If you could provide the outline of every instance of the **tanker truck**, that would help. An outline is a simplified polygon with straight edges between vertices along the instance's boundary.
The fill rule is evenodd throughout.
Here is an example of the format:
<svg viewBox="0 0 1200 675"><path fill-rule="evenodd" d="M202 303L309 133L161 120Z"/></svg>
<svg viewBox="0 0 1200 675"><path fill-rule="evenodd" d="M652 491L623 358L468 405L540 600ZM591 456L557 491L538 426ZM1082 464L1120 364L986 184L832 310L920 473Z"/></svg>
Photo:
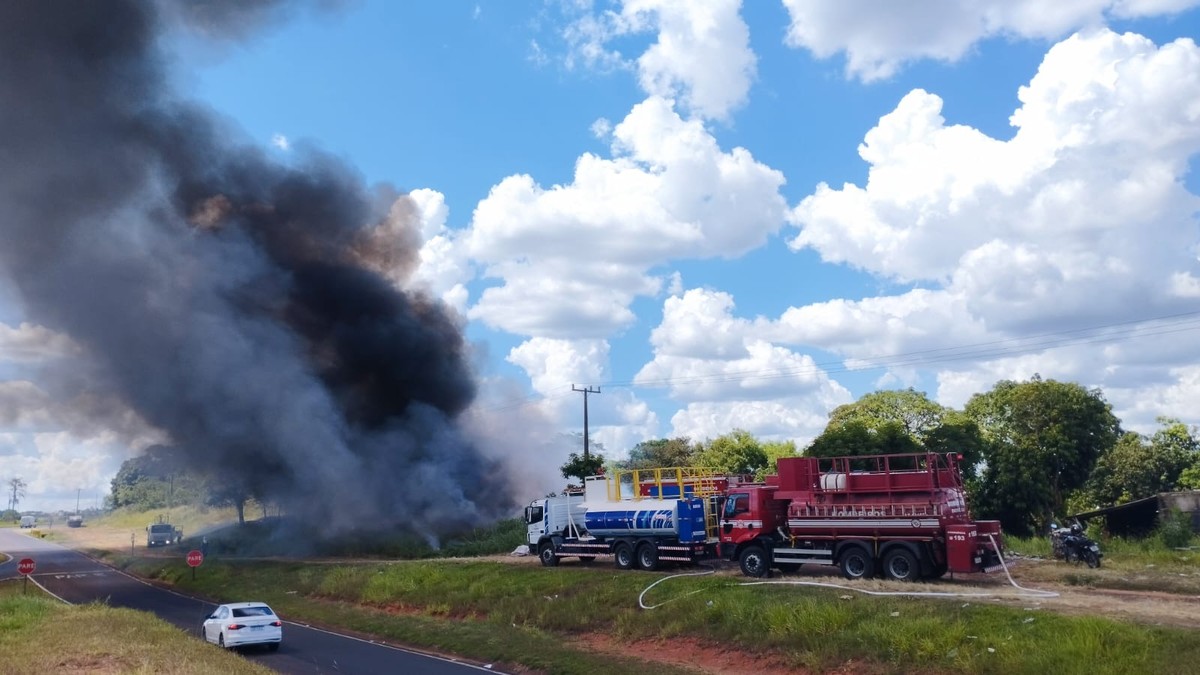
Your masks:
<svg viewBox="0 0 1200 675"><path fill-rule="evenodd" d="M692 563L713 557L716 551L719 502L732 480L704 470L687 468L665 468L640 471L620 471L610 475L589 477L581 490L569 490L564 494L534 500L525 510L528 544L545 566L556 566L563 557L575 557L584 562L611 555L618 569L656 570L664 563Z"/></svg>
<svg viewBox="0 0 1200 675"><path fill-rule="evenodd" d="M847 579L881 576L898 581L939 578L948 572L979 572L999 569L1002 543L999 521L972 521L966 501L956 454L919 453L915 454L821 458L809 457L779 458L776 475L767 476L764 483L729 487L722 507L719 540L721 558L738 562L744 575L754 577L767 576L772 568L793 571L805 564L837 566Z"/></svg>

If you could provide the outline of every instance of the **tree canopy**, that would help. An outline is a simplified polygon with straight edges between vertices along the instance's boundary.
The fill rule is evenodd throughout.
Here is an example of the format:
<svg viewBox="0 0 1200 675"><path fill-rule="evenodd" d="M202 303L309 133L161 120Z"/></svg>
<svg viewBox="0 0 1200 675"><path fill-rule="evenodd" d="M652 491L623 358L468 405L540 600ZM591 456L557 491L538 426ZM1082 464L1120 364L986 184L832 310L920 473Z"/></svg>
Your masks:
<svg viewBox="0 0 1200 675"><path fill-rule="evenodd" d="M1149 438L1137 433L1126 433L1108 450L1100 456L1087 482L1087 496L1093 507L1124 503L1168 491L1180 489L1182 474L1200 459L1200 446L1189 427L1174 419L1159 418L1162 427Z"/></svg>
<svg viewBox="0 0 1200 675"><path fill-rule="evenodd" d="M984 473L977 511L997 517L1008 531L1021 536L1043 531L1056 515L1062 515L1067 494L1084 486L1097 460L1114 446L1121 434L1120 424L1100 391L1087 389L1078 384L1044 380L1036 376L1028 382L1000 381L988 392L972 396L965 411L979 426L984 438L987 467Z"/></svg>
<svg viewBox="0 0 1200 675"><path fill-rule="evenodd" d="M856 402L840 406L832 412L827 427L805 450L805 455L818 457L929 452L963 454L961 467L966 478L972 477L983 458L984 443L977 423L962 412L948 408L928 399L927 394L910 389L869 392Z"/></svg>
<svg viewBox="0 0 1200 675"><path fill-rule="evenodd" d="M701 466L709 467L728 474L737 474L752 475L768 468L768 457L760 442L746 430L736 429L729 433L706 441L700 445L697 459Z"/></svg>
<svg viewBox="0 0 1200 675"><path fill-rule="evenodd" d="M659 439L644 441L638 444L630 451L628 459L617 463L620 469L644 469L668 467L684 467L696 465L697 457L697 450L687 437L678 437L670 439Z"/></svg>

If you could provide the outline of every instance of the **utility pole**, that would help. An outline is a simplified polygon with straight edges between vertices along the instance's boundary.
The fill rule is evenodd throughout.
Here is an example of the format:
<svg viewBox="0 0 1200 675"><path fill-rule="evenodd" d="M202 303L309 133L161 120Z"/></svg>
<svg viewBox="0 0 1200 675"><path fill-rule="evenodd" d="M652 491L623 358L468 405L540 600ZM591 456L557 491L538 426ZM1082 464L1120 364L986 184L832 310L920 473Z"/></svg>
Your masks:
<svg viewBox="0 0 1200 675"><path fill-rule="evenodd" d="M593 389L589 386L584 388L578 388L572 384L572 391L584 393L584 451L583 458L585 462L589 459L589 435L588 412L588 394L594 393L597 394L601 393L599 386Z"/></svg>
<svg viewBox="0 0 1200 675"><path fill-rule="evenodd" d="M80 503L80 498L81 488L77 488L77 502L76 515L80 514L79 513Z"/></svg>

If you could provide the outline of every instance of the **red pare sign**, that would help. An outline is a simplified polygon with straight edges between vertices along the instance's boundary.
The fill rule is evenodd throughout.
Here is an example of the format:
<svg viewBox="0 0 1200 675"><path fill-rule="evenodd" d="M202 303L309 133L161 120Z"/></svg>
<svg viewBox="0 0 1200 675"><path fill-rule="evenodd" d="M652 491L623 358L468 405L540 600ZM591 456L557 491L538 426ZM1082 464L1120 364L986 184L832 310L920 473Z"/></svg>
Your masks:
<svg viewBox="0 0 1200 675"><path fill-rule="evenodd" d="M22 575L28 575L34 572L36 566L35 561L31 558L24 558L18 562L17 569L18 573Z"/></svg>
<svg viewBox="0 0 1200 675"><path fill-rule="evenodd" d="M200 550L192 550L187 554L186 559L188 566L193 567L197 567L202 564L204 557Z"/></svg>

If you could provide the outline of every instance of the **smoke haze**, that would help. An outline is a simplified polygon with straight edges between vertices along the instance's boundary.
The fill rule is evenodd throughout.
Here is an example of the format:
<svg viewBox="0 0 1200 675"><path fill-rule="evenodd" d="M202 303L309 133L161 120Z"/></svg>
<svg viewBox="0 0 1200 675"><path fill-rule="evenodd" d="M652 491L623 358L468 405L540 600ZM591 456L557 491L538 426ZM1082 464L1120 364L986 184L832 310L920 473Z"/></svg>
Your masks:
<svg viewBox="0 0 1200 675"><path fill-rule="evenodd" d="M160 45L166 25L188 21L206 36L238 39L280 15L274 2L196 2L177 7L137 1L79 2L41 0L0 4L0 203L0 272L17 291L26 319L69 336L78 347L91 396L120 400L185 453L187 462L247 492L281 503L289 512L343 525L391 526L412 523L441 532L506 514L513 504L500 458L483 456L455 420L474 399L475 386L459 324L439 302L419 294L399 292L394 280L409 273L417 261L415 209L389 190L368 188L354 170L311 150L286 168L270 161L259 148L239 146L205 108L177 98L168 85Z"/></svg>

